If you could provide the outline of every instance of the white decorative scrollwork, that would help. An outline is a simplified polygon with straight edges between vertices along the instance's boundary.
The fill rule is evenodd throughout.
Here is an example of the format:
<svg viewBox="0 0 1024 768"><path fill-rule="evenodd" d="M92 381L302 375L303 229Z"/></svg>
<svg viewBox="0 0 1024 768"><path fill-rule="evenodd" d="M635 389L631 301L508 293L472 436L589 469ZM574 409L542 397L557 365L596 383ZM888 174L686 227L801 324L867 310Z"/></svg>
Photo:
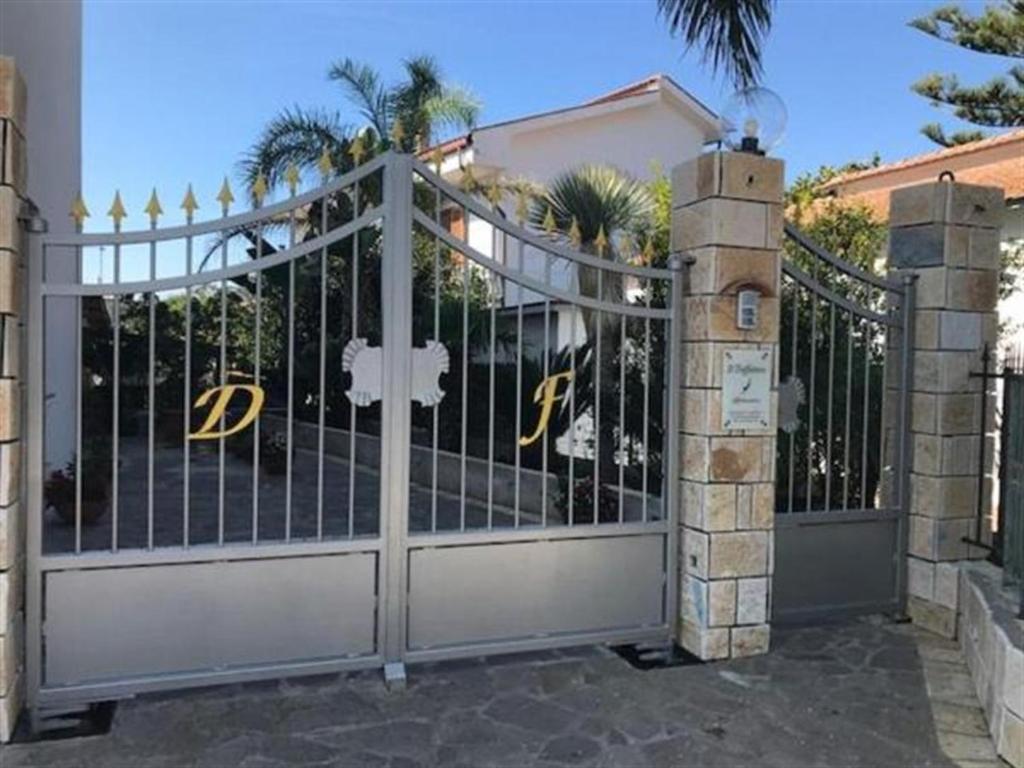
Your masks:
<svg viewBox="0 0 1024 768"><path fill-rule="evenodd" d="M352 376L351 388L345 391L349 400L358 407L365 407L381 399L383 384L382 378L383 364L382 348L369 346L365 337L350 340L343 352L342 369ZM411 398L427 408L436 405L446 396L439 383L440 375L448 373L450 364L448 351L441 342L427 341L425 347L412 350Z"/></svg>
<svg viewBox="0 0 1024 768"><path fill-rule="evenodd" d="M412 372L412 399L427 407L431 407L440 403L445 396L445 392L441 389L439 381L441 375L449 372L450 363L448 351L442 343L435 341L427 341L424 349L413 349Z"/></svg>
<svg viewBox="0 0 1024 768"><path fill-rule="evenodd" d="M789 434L794 434L800 425L799 407L806 402L806 398L804 386L801 380L793 376L789 376L786 380L781 383L778 388L778 420L779 428Z"/></svg>
<svg viewBox="0 0 1024 768"><path fill-rule="evenodd" d="M351 388L345 391L350 401L358 407L365 407L382 398L382 348L369 346L366 338L356 338L349 341L343 352L342 365L343 371L350 373L352 378Z"/></svg>

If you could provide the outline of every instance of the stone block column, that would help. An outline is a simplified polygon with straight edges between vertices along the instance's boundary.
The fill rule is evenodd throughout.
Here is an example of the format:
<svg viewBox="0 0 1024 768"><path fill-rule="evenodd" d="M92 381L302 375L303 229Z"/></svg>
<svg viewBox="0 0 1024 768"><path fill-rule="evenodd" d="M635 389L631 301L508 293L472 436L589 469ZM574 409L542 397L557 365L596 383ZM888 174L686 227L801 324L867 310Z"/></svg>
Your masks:
<svg viewBox="0 0 1024 768"><path fill-rule="evenodd" d="M748 153L716 152L699 156L673 170L672 249L694 257L686 287L681 427L680 636L683 647L704 660L745 656L767 652L769 644L775 482L777 359L779 328L780 249L783 229L783 162ZM730 429L723 417L724 370L732 352L757 350L759 363L766 366L771 393L767 424L753 429ZM737 295L746 289L759 292L759 317L755 328L742 331L737 324Z"/></svg>
<svg viewBox="0 0 1024 768"><path fill-rule="evenodd" d="M970 375L982 371L982 351L987 343L993 350L997 337L997 301L1000 255L1000 228L1004 207L1003 192L999 188L942 181L893 190L890 209L890 269L896 273L917 275L910 424L912 448L907 576L908 612L913 620L950 638L956 635L959 578L955 561L986 555L985 549L969 545L964 538L974 538L978 504L979 451L985 458L983 502L991 493L992 451L995 406L991 383L987 392L981 379ZM986 423L982 423L982 397L986 402Z"/></svg>
<svg viewBox="0 0 1024 768"><path fill-rule="evenodd" d="M22 512L19 503L21 487L21 441L20 422L22 382L20 358L21 343L23 239L18 219L25 191L26 169L25 140L25 86L10 57L0 57L0 742L9 741L21 706L23 691L23 640L24 529Z"/></svg>

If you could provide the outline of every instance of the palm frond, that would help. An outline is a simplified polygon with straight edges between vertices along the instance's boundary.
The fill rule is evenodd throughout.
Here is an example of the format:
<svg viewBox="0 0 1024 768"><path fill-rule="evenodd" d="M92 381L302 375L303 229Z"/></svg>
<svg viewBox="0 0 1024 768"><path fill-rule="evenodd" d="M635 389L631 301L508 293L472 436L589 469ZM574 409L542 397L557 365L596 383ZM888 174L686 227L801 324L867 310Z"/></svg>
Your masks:
<svg viewBox="0 0 1024 768"><path fill-rule="evenodd" d="M419 55L402 61L408 77L408 84L402 89L417 95L421 100L429 97L440 91L442 87L442 81L441 70L434 57L427 55Z"/></svg>
<svg viewBox="0 0 1024 768"><path fill-rule="evenodd" d="M342 61L334 63L328 73L328 79L342 84L346 89L353 100L359 105L361 113L371 124L379 136L388 136L393 109L392 100L388 91L381 85L379 73L370 66L356 62L348 57Z"/></svg>
<svg viewBox="0 0 1024 768"><path fill-rule="evenodd" d="M687 50L695 46L702 49L702 61L710 64L715 72L721 71L740 88L756 85L762 72L762 47L764 39L770 28L775 2L771 0L658 0L659 13L666 19L673 34L681 34Z"/></svg>
<svg viewBox="0 0 1024 768"><path fill-rule="evenodd" d="M423 103L422 108L432 126L451 128L458 130L472 130L476 125L481 108L481 104L478 98L469 90L460 86L444 86L440 92L430 97Z"/></svg>
<svg viewBox="0 0 1024 768"><path fill-rule="evenodd" d="M344 160L345 154L344 150L352 133L351 127L343 124L337 114L320 111L306 111L296 108L282 112L269 123L257 141L239 164L246 186L251 189L261 170L271 188L279 183L288 167L293 164L300 168L315 166L325 146L336 158L336 168Z"/></svg>

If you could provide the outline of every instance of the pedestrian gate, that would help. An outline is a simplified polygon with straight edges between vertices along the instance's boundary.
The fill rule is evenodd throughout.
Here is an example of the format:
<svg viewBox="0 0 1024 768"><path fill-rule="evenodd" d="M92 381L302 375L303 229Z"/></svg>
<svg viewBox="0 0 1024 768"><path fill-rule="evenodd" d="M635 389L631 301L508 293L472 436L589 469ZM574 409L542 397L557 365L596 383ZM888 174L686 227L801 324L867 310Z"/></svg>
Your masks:
<svg viewBox="0 0 1024 768"><path fill-rule="evenodd" d="M774 621L801 621L846 614L903 610L909 478L909 398L911 377L914 288L912 278L897 280L873 275L819 247L796 229L787 225L780 312L779 425L776 490L775 559L772 600Z"/></svg>
<svg viewBox="0 0 1024 768"><path fill-rule="evenodd" d="M42 236L30 265L29 410L28 489L28 690L32 710L153 690L261 678L411 662L594 642L667 642L675 624L676 427L681 273L571 250L559 237L508 223L500 193L487 204L451 185L411 156L387 153L302 195L292 174L288 199L230 216L231 190L221 190L222 217L194 224L195 197L188 191L185 225L159 229L156 194L149 204L150 230L121 232L121 199L115 200L113 233Z"/></svg>

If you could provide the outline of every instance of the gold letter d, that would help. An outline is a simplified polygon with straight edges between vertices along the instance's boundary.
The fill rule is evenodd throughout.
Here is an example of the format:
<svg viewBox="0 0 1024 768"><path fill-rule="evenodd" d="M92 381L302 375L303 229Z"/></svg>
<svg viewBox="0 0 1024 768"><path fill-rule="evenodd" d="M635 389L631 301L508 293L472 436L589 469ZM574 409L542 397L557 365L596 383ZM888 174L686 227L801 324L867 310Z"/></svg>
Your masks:
<svg viewBox="0 0 1024 768"><path fill-rule="evenodd" d="M200 428L189 435L189 440L206 440L226 437L241 431L253 421L261 410L265 397L264 389L255 385L230 384L212 388L202 393L195 402L194 408L204 407L217 392L221 393L212 406L208 417ZM218 431L212 430L223 417L229 403L237 390L245 390L251 394L251 402L246 413L235 425L230 428Z"/></svg>

